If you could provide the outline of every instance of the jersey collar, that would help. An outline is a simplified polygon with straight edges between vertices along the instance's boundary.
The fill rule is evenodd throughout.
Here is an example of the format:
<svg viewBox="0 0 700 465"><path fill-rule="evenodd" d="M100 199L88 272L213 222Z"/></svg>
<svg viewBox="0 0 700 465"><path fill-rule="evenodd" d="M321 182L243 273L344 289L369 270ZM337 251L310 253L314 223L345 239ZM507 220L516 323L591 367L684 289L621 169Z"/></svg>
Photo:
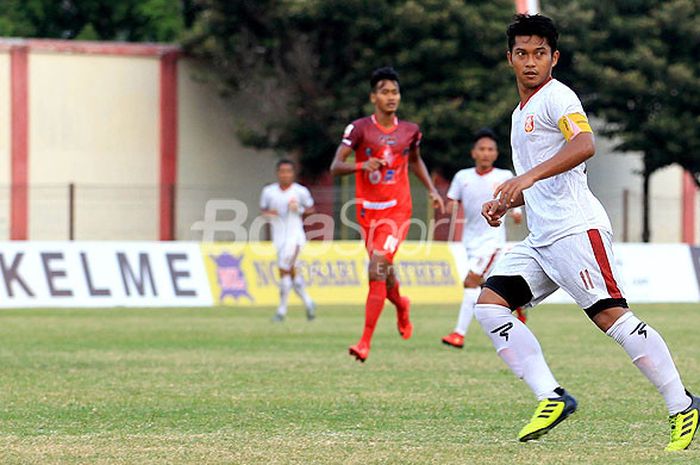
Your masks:
<svg viewBox="0 0 700 465"><path fill-rule="evenodd" d="M494 169L493 165L492 167L484 171L482 171L480 172L476 167L475 170L476 174L480 176L484 176L490 173L494 170Z"/></svg>
<svg viewBox="0 0 700 465"><path fill-rule="evenodd" d="M379 124L374 114L371 115L371 120L374 125L380 130L385 133L390 133L394 131L398 125L398 118L394 115L393 124L391 128L386 128Z"/></svg>
<svg viewBox="0 0 700 465"><path fill-rule="evenodd" d="M525 106L535 94L553 80L553 76L549 76L546 80L535 89L533 93L528 96L525 101L521 101L520 104L520 110L522 110Z"/></svg>

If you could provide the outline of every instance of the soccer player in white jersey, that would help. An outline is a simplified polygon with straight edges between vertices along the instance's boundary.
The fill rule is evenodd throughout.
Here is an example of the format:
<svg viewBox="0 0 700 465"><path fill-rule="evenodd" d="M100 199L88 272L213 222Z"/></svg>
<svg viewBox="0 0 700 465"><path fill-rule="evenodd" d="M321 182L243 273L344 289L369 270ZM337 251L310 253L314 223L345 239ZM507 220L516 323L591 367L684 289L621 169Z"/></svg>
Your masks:
<svg viewBox="0 0 700 465"><path fill-rule="evenodd" d="M538 439L576 410L577 402L556 380L546 362L539 343L530 329L511 314L511 310L522 305L534 306L560 287L573 297L597 326L621 346L644 376L654 385L664 399L670 416L671 434L666 450L673 451L687 449L697 431L700 400L685 389L667 346L657 331L641 320L629 309L620 286L611 247L612 235L610 223L604 208L588 188L584 162L595 153L594 138L580 101L572 90L552 77L551 73L559 58L556 28L550 19L539 15L519 15L508 28L508 60L515 74L520 100L512 115L511 139L514 165L517 176L505 182L495 190L494 199L484 204L482 214L491 226L497 226L508 209L525 204L530 235L506 254L497 264L485 283L476 306L475 315L500 356L516 376L524 380L540 401L531 420L519 433L519 441Z"/></svg>
<svg viewBox="0 0 700 465"><path fill-rule="evenodd" d="M513 177L511 171L493 167L498 155L496 135L490 129L481 129L475 136L471 156L475 163L475 167L461 170L454 176L447 194L449 200L448 211L454 211L461 202L466 222L462 234L462 242L467 254L469 269L463 283L464 293L456 326L453 332L441 339L444 344L457 348L464 347L464 337L474 314L474 306L479 295L483 280L495 263L506 243L505 223L496 228L489 227L481 215L481 206L493 197L494 190L503 182ZM520 207L509 211L515 222L519 224L523 220ZM521 321L525 321L525 313L518 309Z"/></svg>
<svg viewBox="0 0 700 465"><path fill-rule="evenodd" d="M293 289L302 300L306 309L307 319L311 322L315 317L315 305L305 289L303 277L296 269L296 261L302 248L306 241L305 232L303 226L303 215L311 213L314 203L312 196L307 188L295 182L295 167L293 161L286 159L280 159L276 166L277 182L264 187L261 196L260 207L264 215L270 218L273 242L277 252L279 272L280 304L272 321L283 322L287 313L287 304L289 293Z"/></svg>

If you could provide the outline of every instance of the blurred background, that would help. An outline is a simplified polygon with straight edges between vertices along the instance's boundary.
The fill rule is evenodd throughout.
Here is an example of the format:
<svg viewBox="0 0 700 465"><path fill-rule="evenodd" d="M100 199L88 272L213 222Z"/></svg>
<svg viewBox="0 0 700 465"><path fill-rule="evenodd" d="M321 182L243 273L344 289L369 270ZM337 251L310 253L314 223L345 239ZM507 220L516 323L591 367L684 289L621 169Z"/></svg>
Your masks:
<svg viewBox="0 0 700 465"><path fill-rule="evenodd" d="M235 0L121 0L0 0L0 185L0 240L200 240L201 234L190 227L203 218L207 199L238 199L250 206L249 223L257 214L258 196L264 184L274 181L274 162L283 155L299 161L302 182L310 187L321 212L338 217L341 205L354 196L353 179L332 180L327 171L343 129L350 121L370 113L368 77L374 68L390 64L400 72L403 99L399 117L420 123L424 134L423 155L437 184L444 193L456 170L473 165L469 153L473 132L491 126L500 137L498 166L511 168L509 141L510 115L518 100L513 78L505 58L505 29L515 10L552 16L560 27L562 57L554 75L579 93L597 131L598 152L588 165L590 186L609 211L618 242L697 242L700 237L700 66L700 4L694 0L548 0L534 1L492 0ZM439 220L427 204L424 189L416 185L414 217ZM336 221L335 239L353 239L355 232ZM435 230L435 239L457 239L446 225ZM520 226L510 230L510 239L522 238L527 230Z"/></svg>

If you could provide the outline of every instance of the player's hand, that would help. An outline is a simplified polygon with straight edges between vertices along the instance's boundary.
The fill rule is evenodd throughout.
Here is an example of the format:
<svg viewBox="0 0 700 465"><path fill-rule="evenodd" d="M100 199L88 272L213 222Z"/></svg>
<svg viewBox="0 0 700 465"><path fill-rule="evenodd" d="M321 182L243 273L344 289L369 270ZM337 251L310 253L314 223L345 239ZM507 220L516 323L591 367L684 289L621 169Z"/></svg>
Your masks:
<svg viewBox="0 0 700 465"><path fill-rule="evenodd" d="M506 214L508 208L497 199L493 199L483 204L482 209L482 215L490 226L495 227L500 226L502 222L501 218Z"/></svg>
<svg viewBox="0 0 700 465"><path fill-rule="evenodd" d="M522 192L530 187L535 183L535 179L526 172L522 175L514 177L506 181L497 187L494 193L494 197L501 200L504 204L506 208L511 208L520 197L521 199Z"/></svg>
<svg viewBox="0 0 700 465"><path fill-rule="evenodd" d="M372 172L377 170L386 165L387 163L385 160L373 157L364 162L362 167L364 171Z"/></svg>
<svg viewBox="0 0 700 465"><path fill-rule="evenodd" d="M296 199L292 199L289 203L289 211L294 213L298 213L299 211L299 204L297 200Z"/></svg>
<svg viewBox="0 0 700 465"><path fill-rule="evenodd" d="M433 208L438 209L439 209L440 213L443 214L445 213L445 207L443 199L437 191L431 191L429 195L432 202Z"/></svg>

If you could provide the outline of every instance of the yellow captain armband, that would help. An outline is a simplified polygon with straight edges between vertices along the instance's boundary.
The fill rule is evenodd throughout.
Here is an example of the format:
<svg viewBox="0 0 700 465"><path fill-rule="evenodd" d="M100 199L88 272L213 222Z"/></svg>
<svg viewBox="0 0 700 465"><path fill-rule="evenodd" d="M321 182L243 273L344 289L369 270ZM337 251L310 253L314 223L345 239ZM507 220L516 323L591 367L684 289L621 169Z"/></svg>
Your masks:
<svg viewBox="0 0 700 465"><path fill-rule="evenodd" d="M557 125L568 143L571 140L581 133L592 133L592 130L586 116L580 113L571 113L560 118Z"/></svg>

